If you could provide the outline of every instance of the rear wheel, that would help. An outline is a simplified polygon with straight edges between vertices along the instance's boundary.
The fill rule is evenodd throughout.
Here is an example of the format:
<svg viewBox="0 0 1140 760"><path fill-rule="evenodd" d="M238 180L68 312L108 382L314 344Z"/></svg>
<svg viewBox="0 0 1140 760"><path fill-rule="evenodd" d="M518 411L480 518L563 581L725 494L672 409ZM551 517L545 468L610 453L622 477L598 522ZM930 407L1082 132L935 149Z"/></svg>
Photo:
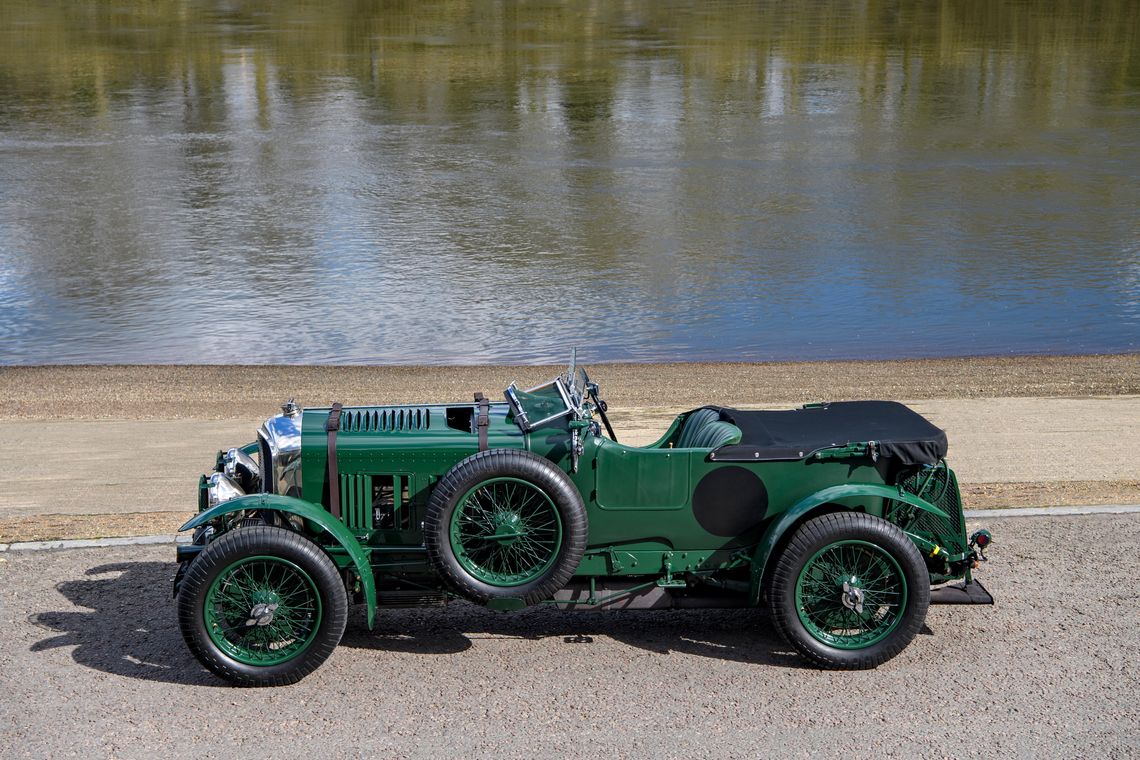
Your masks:
<svg viewBox="0 0 1140 760"><path fill-rule="evenodd" d="M871 669L895 656L910 643L924 622L929 602L929 576L917 548L896 525L864 513L845 512L825 515L807 522L799 529L777 561L768 592L773 620L783 637L802 654L818 666L841 669Z"/></svg>
<svg viewBox="0 0 1140 760"><path fill-rule="evenodd" d="M246 686L282 685L296 682L322 664L338 644L346 625L348 604L345 589L336 565L319 547L296 533L276 527L245 527L229 532L209 544L187 570L178 597L180 628L191 651L204 666L225 679Z"/></svg>
<svg viewBox="0 0 1140 760"><path fill-rule="evenodd" d="M433 493L426 514L424 529L428 556L442 577L460 594L483 604L495 599L514 598L529 604L546 599L568 582L581 559L586 541L586 514L579 492L563 471L548 460L523 450L491 450L471 456L457 464L440 482Z"/></svg>

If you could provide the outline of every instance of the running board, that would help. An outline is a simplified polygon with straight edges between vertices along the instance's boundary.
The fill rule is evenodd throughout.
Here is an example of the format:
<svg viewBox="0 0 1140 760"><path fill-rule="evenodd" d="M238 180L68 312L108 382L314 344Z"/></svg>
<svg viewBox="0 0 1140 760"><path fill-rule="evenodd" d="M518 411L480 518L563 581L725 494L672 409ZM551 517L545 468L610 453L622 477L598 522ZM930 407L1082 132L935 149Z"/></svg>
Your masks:
<svg viewBox="0 0 1140 760"><path fill-rule="evenodd" d="M962 605L994 605L994 599L984 587L978 581L974 580L969 583L963 581L931 589L930 598L930 604Z"/></svg>

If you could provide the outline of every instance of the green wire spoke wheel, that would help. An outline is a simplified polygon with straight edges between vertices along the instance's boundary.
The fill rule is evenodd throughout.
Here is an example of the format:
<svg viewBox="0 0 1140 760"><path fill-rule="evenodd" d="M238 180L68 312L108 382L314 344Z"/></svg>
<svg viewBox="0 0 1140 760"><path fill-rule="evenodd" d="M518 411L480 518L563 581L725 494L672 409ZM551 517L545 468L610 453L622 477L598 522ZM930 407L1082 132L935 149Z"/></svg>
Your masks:
<svg viewBox="0 0 1140 760"><path fill-rule="evenodd" d="M206 595L204 610L206 630L214 644L238 662L251 665L273 665L285 662L303 652L316 636L322 616L322 605L317 587L309 575L295 563L278 557L260 555L238 560L224 569L215 579Z"/></svg>
<svg viewBox="0 0 1140 760"><path fill-rule="evenodd" d="M453 591L483 605L499 599L513 606L531 605L550 597L570 580L584 552L587 532L586 512L580 494L567 475L555 463L526 451L501 449L484 451L460 461L440 481L434 489L425 514L424 538L430 562Z"/></svg>
<svg viewBox="0 0 1140 760"><path fill-rule="evenodd" d="M886 551L877 545L863 541L840 541L822 548L809 558L800 573L795 586L796 609L801 623L814 638L840 649L860 649L882 641L901 622L907 599L907 585L899 563Z"/></svg>
<svg viewBox="0 0 1140 760"><path fill-rule="evenodd" d="M562 545L562 521L555 503L546 493L527 481L511 477L500 477L486 481L468 490L461 498L453 512L450 523L450 547L461 567L478 580L497 586L517 586L531 582L547 571L556 560Z"/></svg>
<svg viewBox="0 0 1140 760"><path fill-rule="evenodd" d="M182 582L177 599L180 629L192 653L208 670L236 684L246 686L286 685L298 681L318 667L337 646L347 623L348 601L343 579L330 557L312 541L288 529L266 526L247 526L232 530L211 541L191 563Z"/></svg>
<svg viewBox="0 0 1140 760"><path fill-rule="evenodd" d="M897 655L911 642L924 622L929 602L929 575L918 549L898 527L878 517L859 512L837 512L809 520L797 530L784 550L766 571L768 599L773 622L786 641L812 662L825 668L860 669L875 667Z"/></svg>

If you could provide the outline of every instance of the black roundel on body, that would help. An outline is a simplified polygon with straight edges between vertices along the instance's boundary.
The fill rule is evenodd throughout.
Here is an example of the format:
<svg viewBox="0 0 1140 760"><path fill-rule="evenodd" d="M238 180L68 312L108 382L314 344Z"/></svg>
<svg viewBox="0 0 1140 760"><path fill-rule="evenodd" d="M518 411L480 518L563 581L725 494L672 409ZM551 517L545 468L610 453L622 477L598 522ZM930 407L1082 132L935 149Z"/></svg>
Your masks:
<svg viewBox="0 0 1140 760"><path fill-rule="evenodd" d="M703 529L711 534L724 537L738 536L755 527L764 519L768 506L768 495L765 485L759 477L749 470L738 466L725 466L712 471L702 478L694 491L692 500L694 516Z"/></svg>

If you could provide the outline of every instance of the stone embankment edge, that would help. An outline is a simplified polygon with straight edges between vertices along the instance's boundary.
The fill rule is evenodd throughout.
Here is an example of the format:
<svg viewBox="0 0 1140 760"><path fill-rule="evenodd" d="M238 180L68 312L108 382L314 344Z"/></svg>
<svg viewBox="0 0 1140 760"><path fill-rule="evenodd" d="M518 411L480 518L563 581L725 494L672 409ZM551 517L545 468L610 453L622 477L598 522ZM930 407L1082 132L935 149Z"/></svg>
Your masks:
<svg viewBox="0 0 1140 760"><path fill-rule="evenodd" d="M163 534L147 536L74 540L57 540L33 542L17 542L9 544L0 544L0 552L17 551L37 551L65 549L101 548L138 545L189 543L190 535ZM1140 504L1128 505L1067 506L1055 507L965 510L966 519L1000 519L1014 517L1054 517L1111 514L1140 513Z"/></svg>

